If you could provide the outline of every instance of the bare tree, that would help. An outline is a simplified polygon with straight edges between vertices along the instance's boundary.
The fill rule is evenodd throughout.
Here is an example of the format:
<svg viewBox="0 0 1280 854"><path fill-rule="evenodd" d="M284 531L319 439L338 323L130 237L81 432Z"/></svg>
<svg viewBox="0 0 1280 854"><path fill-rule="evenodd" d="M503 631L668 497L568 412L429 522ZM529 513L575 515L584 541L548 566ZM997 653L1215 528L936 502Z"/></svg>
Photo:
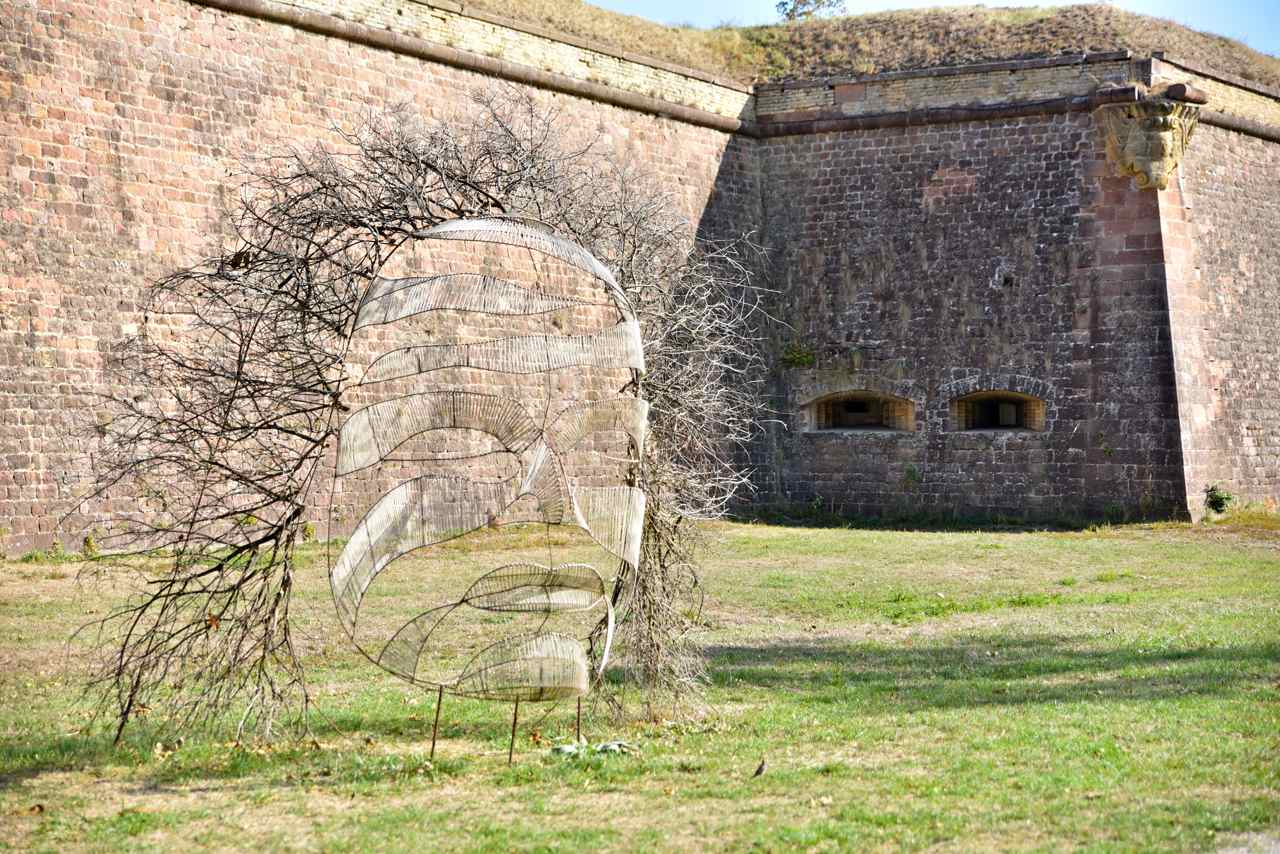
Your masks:
<svg viewBox="0 0 1280 854"><path fill-rule="evenodd" d="M785 21L790 22L818 17L827 17L847 14L845 0L782 0L776 4L776 10L780 18Z"/></svg>
<svg viewBox="0 0 1280 854"><path fill-rule="evenodd" d="M651 401L651 438L640 470L649 505L642 569L619 579L614 599L625 608L623 631L629 671L651 688L680 691L698 678L697 660L684 641L687 618L672 602L693 584L688 570L696 545L688 519L719 516L744 486L743 449L762 413L756 378L764 376L754 330L761 321L760 292L751 277L756 251L747 239L715 244L697 241L671 200L642 175L619 166L594 140L574 140L556 112L512 88L476 93L470 117L456 123L424 123L404 107L367 119L337 149L290 150L246 163L239 196L227 219L234 233L226 251L150 286L142 329L118 347L96 433L94 482L85 502L131 497L128 511L112 510L104 546L112 552L140 555L145 591L95 625L110 653L93 682L120 736L129 722L155 704L186 724L238 708L241 728L270 729L279 711L295 700L305 713L311 698L291 632L290 598L296 579L295 549L306 533L315 480L336 432L346 346L360 294L399 245L441 220L499 215L534 217L580 243L613 269L641 319L649 370L641 393Z"/></svg>

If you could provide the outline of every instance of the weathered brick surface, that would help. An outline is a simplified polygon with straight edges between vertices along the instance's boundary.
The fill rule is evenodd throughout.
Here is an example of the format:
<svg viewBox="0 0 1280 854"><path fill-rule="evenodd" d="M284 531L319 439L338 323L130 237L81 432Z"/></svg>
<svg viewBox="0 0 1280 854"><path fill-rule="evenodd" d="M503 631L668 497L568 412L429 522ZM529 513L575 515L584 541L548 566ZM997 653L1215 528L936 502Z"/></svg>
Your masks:
<svg viewBox="0 0 1280 854"><path fill-rule="evenodd" d="M1156 194L1114 175L1091 115L1076 113L894 127L762 137L719 132L736 118L903 117L928 107L994 106L1089 94L1102 83L1189 81L1210 92L1212 110L1263 125L1280 125L1280 97L1169 62L1098 56L1083 62L1033 62L760 87L753 99L733 85L540 34L405 0L302 0L287 7L343 16L362 25L448 45L524 67L704 111L686 123L544 90L537 97L562 109L569 126L652 170L706 237L755 230L771 251L770 276L787 329L775 335L771 383L782 422L752 451L763 499L821 504L842 513L927 512L1041 517L1184 515L1210 481L1259 500L1280 496L1280 284L1280 144L1201 125L1171 190ZM138 301L145 282L214 251L236 159L275 140L336 142L332 130L371 108L408 100L430 118L448 118L468 108L468 91L492 82L475 73L342 38L176 0L10 0L0 18L0 502L0 553L47 544L83 470L82 445L71 436L104 388L102 365L112 343L141 324ZM915 431L808 432L810 402L857 389L910 400ZM956 398L994 389L1042 399L1044 431L957 431ZM339 502L344 525L379 485L353 479ZM464 337L502 333L473 319L441 317L436 327ZM460 387L491 388L492 377L458 376ZM490 256L464 259L489 269L502 258ZM545 83L560 92L600 91Z"/></svg>
<svg viewBox="0 0 1280 854"><path fill-rule="evenodd" d="M1226 130L1201 125L1182 164L1180 185L1160 194L1174 350L1178 367L1178 396L1189 505L1197 512L1202 505L1204 487L1216 483L1246 499L1273 503L1280 499L1280 146Z"/></svg>
<svg viewBox="0 0 1280 854"><path fill-rule="evenodd" d="M1175 399L1166 325L1157 198L1110 174L1089 114L792 137L771 140L763 149L765 224L783 315L792 328L777 344L783 365L776 378L777 404L790 429L775 429L757 454L765 495L846 513L875 515L898 511L1043 517L1077 515L1178 513L1182 492ZM919 422L914 432L805 431L803 405L827 394L860 389L878 390L914 401ZM1045 400L1045 431L964 432L951 429L951 400L982 390L1008 390Z"/></svg>
<svg viewBox="0 0 1280 854"><path fill-rule="evenodd" d="M334 142L332 124L349 124L367 109L409 100L429 117L445 118L466 106L469 91L488 82L480 76L272 23L169 0L16 0L0 16L0 244L0 531L0 552L12 553L50 542L82 468L79 443L68 438L103 387L102 363L112 343L139 324L138 299L145 281L209 255L221 230L223 197L239 157L275 140ZM752 168L731 163L748 152L726 134L561 95L538 94L561 108L576 130L603 133L603 144L653 170L695 221L706 210L750 210ZM722 159L731 175L717 188Z"/></svg>
<svg viewBox="0 0 1280 854"><path fill-rule="evenodd" d="M488 56L696 108L734 118L750 118L752 101L748 87L715 79L696 71L672 69L664 64L624 56L600 46L568 41L561 37L496 24L446 8L449 4L428 5L414 0L297 0L291 5Z"/></svg>
<svg viewBox="0 0 1280 854"><path fill-rule="evenodd" d="M811 112L831 112L851 116L896 112L924 108L1005 103L1011 101L1031 101L1092 93L1103 84L1120 85L1144 78L1143 63L1118 58L1114 55L1099 55L1081 63L1080 58L1003 63L999 70L980 65L967 72L960 68L885 73L847 80L834 79L758 85L755 112L763 121L798 117Z"/></svg>

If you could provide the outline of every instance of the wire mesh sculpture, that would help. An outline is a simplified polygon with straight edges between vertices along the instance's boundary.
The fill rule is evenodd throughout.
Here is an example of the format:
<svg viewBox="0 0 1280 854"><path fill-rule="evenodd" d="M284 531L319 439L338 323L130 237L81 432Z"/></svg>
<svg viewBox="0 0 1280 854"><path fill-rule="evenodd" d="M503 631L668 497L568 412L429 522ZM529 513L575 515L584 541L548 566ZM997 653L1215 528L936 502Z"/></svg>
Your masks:
<svg viewBox="0 0 1280 854"><path fill-rule="evenodd" d="M615 617L608 583L592 565L515 563L487 570L456 597L419 612L387 635L372 592L379 577L403 556L484 528L519 522L578 527L611 558L638 568L646 497L634 483L646 435L648 404L637 395L644 362L639 326L627 298L608 269L583 248L530 221L490 218L447 221L417 235L416 245L435 246L444 241L466 242L478 254L490 243L509 253L527 251L537 272L539 257L564 264L579 280L585 272L607 299L563 293L566 276L546 278L538 271L532 287L487 274L465 273L375 279L361 298L351 336L439 313L495 318L504 325L521 318L542 324L538 332L468 342L416 343L378 353L350 391L357 396L382 397L354 411L340 427L334 490L365 472L400 480L373 502L330 567L330 582L340 622L359 650L380 667L408 681L437 689L431 753L433 758L443 694L513 702L511 762L520 703L577 699L580 738L581 700L608 662ZM475 651L463 651L469 636L459 625L460 615L478 615L486 635L499 617L532 617L532 629L495 639L486 636ZM518 460L518 473L505 479L480 480L449 470L498 452ZM582 334L563 334L548 318L574 312L593 319L616 314L617 322ZM429 440L439 431L480 433L497 448L440 447ZM598 463L608 437L625 437L626 454L604 455L605 465L585 466L580 478L574 463L583 455ZM558 619L596 613L583 637L556 630ZM451 657L464 662L444 676L436 666ZM477 392L474 370L491 377ZM525 394L539 378L543 377L540 394ZM610 387L610 376L623 379L619 389ZM404 466L420 472L404 478Z"/></svg>

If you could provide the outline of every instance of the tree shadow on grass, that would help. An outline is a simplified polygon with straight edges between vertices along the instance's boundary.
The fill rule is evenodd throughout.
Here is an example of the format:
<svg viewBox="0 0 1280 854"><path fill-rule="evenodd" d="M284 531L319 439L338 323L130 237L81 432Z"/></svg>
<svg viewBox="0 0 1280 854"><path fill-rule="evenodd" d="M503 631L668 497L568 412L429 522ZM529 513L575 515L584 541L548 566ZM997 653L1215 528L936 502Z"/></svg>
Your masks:
<svg viewBox="0 0 1280 854"><path fill-rule="evenodd" d="M744 686L805 694L807 701L821 703L858 703L862 713L1046 703L1117 700L1156 700L1188 695L1222 695L1237 692L1243 684L1273 680L1280 667L1280 642L1237 645L1155 648L1133 645L1097 649L1094 637L1046 634L1007 639L981 635L949 639L947 643L907 647L872 643L779 641L757 644L718 645L705 648L713 684L729 688Z"/></svg>
<svg viewBox="0 0 1280 854"><path fill-rule="evenodd" d="M1280 669L1280 641L1226 646L1151 647L1132 644L1100 648L1099 638L1087 635L1043 634L1008 638L977 634L916 646L800 640L705 647L713 684L722 689L765 689L791 700L856 708L855 716L895 715L913 711L1121 700L1154 701L1191 695L1225 696L1274 681ZM258 785L359 785L417 773L423 757L401 752L382 753L356 746L316 751L294 741L266 753L236 750L209 740L187 746L167 766L151 759L155 735L135 730L116 748L107 736L39 734L0 742L0 790L45 773L90 768L138 769L144 789L197 781L229 781L254 776ZM425 697L412 714L399 708L343 709L317 717L314 733L321 739L364 736L429 743L434 697ZM459 740L501 746L509 735L510 709L503 704L463 705L447 697L440 729L441 744ZM437 762L435 770L447 776L467 767L465 758ZM543 709L522 714L521 732L526 733ZM572 714L566 707L552 713L547 729Z"/></svg>
<svg viewBox="0 0 1280 854"><path fill-rule="evenodd" d="M418 775L420 768L439 776L456 775L475 757L426 759L424 754L430 743L435 694L424 692L424 699L413 712L399 707L376 707L363 711L345 707L314 713L310 733L281 738L267 749L252 745L234 746L230 732L221 733L215 726L195 733L174 751L174 732L132 727L118 746L107 733L79 735L32 733L25 737L0 740L0 791L46 773L98 769L134 770L139 776L139 789L152 790L195 781L232 781L250 776L276 778L288 770L288 779L254 785L348 786ZM440 745L461 741L490 746L491 751L505 753L512 713L510 703L487 703L445 696L438 737ZM542 724L544 733L554 727L543 719L545 705L521 706L520 735L527 736L531 727ZM561 703L550 717L562 729L572 722L573 706ZM156 758L156 743L162 746L163 761ZM388 742L395 742L396 750L385 751ZM317 750L312 744L313 738L325 746ZM413 748L400 751L407 741Z"/></svg>

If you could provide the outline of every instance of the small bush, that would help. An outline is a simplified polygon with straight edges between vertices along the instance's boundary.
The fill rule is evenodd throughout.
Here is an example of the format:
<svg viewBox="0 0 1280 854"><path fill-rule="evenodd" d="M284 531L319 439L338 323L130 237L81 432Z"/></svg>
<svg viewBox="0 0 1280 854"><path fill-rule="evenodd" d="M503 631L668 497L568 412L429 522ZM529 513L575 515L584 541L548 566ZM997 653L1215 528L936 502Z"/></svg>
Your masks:
<svg viewBox="0 0 1280 854"><path fill-rule="evenodd" d="M1209 484L1204 490L1206 508L1215 513L1224 513L1235 499L1234 495L1225 490L1219 484Z"/></svg>
<svg viewBox="0 0 1280 854"><path fill-rule="evenodd" d="M814 366L816 362L816 356L814 352L797 344L792 344L785 349L782 355L782 363L788 367L797 368Z"/></svg>

